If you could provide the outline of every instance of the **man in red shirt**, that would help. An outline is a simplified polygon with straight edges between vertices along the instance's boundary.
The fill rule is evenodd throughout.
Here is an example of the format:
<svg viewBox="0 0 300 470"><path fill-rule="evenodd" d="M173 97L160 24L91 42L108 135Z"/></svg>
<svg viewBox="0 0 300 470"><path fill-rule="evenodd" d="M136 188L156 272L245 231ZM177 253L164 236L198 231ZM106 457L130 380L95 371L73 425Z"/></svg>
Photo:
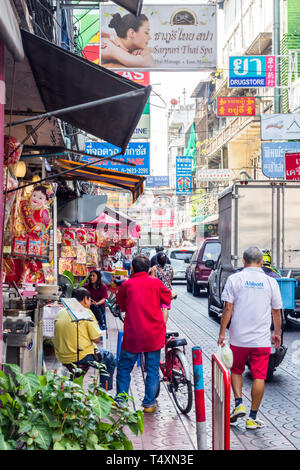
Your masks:
<svg viewBox="0 0 300 470"><path fill-rule="evenodd" d="M171 300L171 290L166 287L159 279L151 277L148 273L150 266L150 261L146 256L138 255L132 260L131 275L130 279L122 284L117 293L117 301L119 306L122 311L126 312L124 323L124 333L120 356L118 361L117 380L117 394L125 393L128 394L131 376L130 375L136 361L139 353L145 352L146 371L147 375L145 385L145 395L142 403L145 412L152 412L156 410L156 402L155 398L159 383L159 369L160 351L165 342L166 328L160 304L170 304Z"/></svg>

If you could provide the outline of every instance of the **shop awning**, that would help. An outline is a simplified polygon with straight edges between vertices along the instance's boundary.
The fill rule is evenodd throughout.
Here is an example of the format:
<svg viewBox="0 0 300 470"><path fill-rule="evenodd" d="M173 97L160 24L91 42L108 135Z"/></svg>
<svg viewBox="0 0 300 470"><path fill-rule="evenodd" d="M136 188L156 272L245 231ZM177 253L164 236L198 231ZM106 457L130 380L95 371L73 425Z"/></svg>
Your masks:
<svg viewBox="0 0 300 470"><path fill-rule="evenodd" d="M29 109L32 121L26 120L26 124L33 122L45 111L92 135L118 146L124 152L150 95L151 87L145 87L118 75L62 48L57 46L46 40L22 30L22 35L24 50L30 64L33 75L45 109L32 109L33 102L28 103L27 109ZM20 124L24 124L25 120L18 120ZM14 121L13 125L19 124Z"/></svg>
<svg viewBox="0 0 300 470"><path fill-rule="evenodd" d="M134 203L138 197L144 193L144 185L145 177L104 169L91 165L86 165L81 169L82 163L69 160L57 159L56 163L57 169L66 170L70 169L70 172L64 173L63 178L71 180L92 181L90 182L101 184L101 186L114 187L130 191L132 195Z"/></svg>
<svg viewBox="0 0 300 470"><path fill-rule="evenodd" d="M120 222L112 217L111 217L104 212L93 220L88 222L82 222L86 224L91 224L96 225L101 224L111 226L118 226L122 223Z"/></svg>

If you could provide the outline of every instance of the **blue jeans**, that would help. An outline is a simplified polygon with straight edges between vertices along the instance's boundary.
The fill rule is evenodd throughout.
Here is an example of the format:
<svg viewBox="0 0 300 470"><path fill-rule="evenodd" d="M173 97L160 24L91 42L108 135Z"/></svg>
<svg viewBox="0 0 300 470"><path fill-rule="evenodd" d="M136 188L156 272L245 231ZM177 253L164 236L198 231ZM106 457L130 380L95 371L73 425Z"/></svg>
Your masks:
<svg viewBox="0 0 300 470"><path fill-rule="evenodd" d="M107 373L110 375L104 375L104 373L101 373L100 378L100 383L101 387L105 388L107 381L107 390L111 390L113 387L113 376L116 365L116 359L114 355L110 352L101 348L98 348L99 352L101 356L101 363L105 365L107 369ZM94 356L95 355L89 354L79 361L78 364L86 364L92 361L96 360Z"/></svg>
<svg viewBox="0 0 300 470"><path fill-rule="evenodd" d="M145 393L142 405L145 407L154 405L156 401L155 397L159 386L159 372L160 350L149 352L145 353L146 378L145 385ZM130 374L138 357L138 353L133 353L121 349L117 367L117 395L121 393L128 393L130 384L131 377Z"/></svg>

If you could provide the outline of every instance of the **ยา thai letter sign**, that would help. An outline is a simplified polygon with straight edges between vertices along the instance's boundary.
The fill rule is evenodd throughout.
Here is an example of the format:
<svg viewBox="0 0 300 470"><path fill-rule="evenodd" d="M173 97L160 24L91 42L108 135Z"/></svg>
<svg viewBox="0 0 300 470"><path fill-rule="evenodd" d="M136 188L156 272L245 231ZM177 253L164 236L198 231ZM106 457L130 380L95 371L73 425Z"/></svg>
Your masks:
<svg viewBox="0 0 300 470"><path fill-rule="evenodd" d="M135 143L137 142L130 142L124 155L113 156L119 153L121 149L109 143L95 142L86 142L85 147L85 152L91 155L91 157L83 156L83 160L98 167L119 172L142 176L146 176L150 174L150 146L149 142ZM107 160L102 160L95 163L96 158L106 157L114 157L115 161ZM135 164L135 166L129 166L120 164L123 161Z"/></svg>
<svg viewBox="0 0 300 470"><path fill-rule="evenodd" d="M229 56L229 74L228 87L233 88L237 87L242 88L275 87L276 83L276 56Z"/></svg>

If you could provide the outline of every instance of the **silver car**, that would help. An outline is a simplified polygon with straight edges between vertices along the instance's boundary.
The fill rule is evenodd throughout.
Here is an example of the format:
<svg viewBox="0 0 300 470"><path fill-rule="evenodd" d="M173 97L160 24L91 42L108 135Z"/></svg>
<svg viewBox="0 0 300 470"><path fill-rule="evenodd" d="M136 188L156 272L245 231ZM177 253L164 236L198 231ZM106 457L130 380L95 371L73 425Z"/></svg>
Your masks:
<svg viewBox="0 0 300 470"><path fill-rule="evenodd" d="M193 254L197 247L187 247L185 248L170 248L165 251L170 260L174 272L173 281L180 280L186 280L186 270L187 264L191 258Z"/></svg>

